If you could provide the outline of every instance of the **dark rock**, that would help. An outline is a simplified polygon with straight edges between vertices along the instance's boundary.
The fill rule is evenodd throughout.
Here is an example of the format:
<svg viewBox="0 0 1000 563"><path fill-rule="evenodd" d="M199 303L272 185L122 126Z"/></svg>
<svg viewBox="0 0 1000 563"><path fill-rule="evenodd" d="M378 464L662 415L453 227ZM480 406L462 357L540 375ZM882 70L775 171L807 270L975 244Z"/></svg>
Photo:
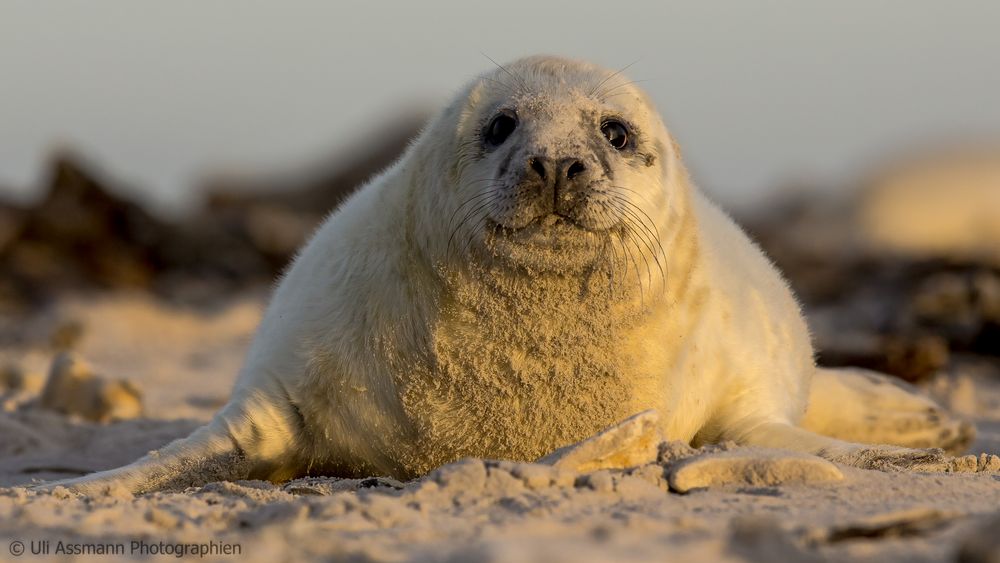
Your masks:
<svg viewBox="0 0 1000 563"><path fill-rule="evenodd" d="M46 195L35 207L15 212L14 226L0 249L0 275L6 282L3 288L6 302L13 297L29 304L37 303L53 293L77 287L129 288L148 286L157 266L155 253L151 250L160 242L164 225L136 205L107 189L88 168L72 155L63 153L54 158L49 168Z"/></svg>
<svg viewBox="0 0 1000 563"><path fill-rule="evenodd" d="M179 221L168 221L155 216L121 194L126 193L77 156L67 152L55 155L49 166L43 198L30 208L0 203L0 314L28 314L61 293L72 291L143 289L174 300L210 303L234 291L271 283L326 214L363 182L396 159L419 126L417 117L399 123L378 142L367 143L362 154L353 155L344 167L321 166L311 173L258 178L237 183L218 183L210 187L206 207Z"/></svg>

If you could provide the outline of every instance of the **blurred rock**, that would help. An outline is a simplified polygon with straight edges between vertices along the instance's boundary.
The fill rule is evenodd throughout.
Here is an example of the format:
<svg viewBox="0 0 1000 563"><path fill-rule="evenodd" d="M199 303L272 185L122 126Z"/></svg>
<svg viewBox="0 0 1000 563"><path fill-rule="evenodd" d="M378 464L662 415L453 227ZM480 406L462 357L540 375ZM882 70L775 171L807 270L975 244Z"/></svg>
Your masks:
<svg viewBox="0 0 1000 563"><path fill-rule="evenodd" d="M157 244L163 226L138 206L115 195L107 189L81 164L69 154L58 154L49 167L46 195L34 208L19 210L7 207L4 231L11 233L0 240L0 297L6 303L20 299L35 303L45 294L83 285L107 287L140 287L148 285L153 274L154 258L149 249Z"/></svg>
<svg viewBox="0 0 1000 563"><path fill-rule="evenodd" d="M74 349L85 334L85 327L81 322L71 319L61 321L52 331L49 338L49 343L52 349L56 351L64 351Z"/></svg>
<svg viewBox="0 0 1000 563"><path fill-rule="evenodd" d="M142 415L142 404L141 393L133 383L126 380L110 380L96 375L90 366L81 360L64 352L55 358L39 401L41 407L67 415L78 416L84 419L99 422L106 422L136 418Z"/></svg>
<svg viewBox="0 0 1000 563"><path fill-rule="evenodd" d="M0 249L5 248L17 235L22 228L22 223L24 219L24 210L12 205L0 203Z"/></svg>
<svg viewBox="0 0 1000 563"><path fill-rule="evenodd" d="M803 530L803 538L808 546L817 547L821 545L861 539L888 539L912 536L929 536L951 525L960 514L931 507L915 506L915 507L870 515L861 516L848 521L827 526L807 528Z"/></svg>
<svg viewBox="0 0 1000 563"><path fill-rule="evenodd" d="M36 393L41 390L44 382L44 377L39 373L26 371L19 366L15 364L8 363L0 366L0 394L7 392L19 392Z"/></svg>
<svg viewBox="0 0 1000 563"><path fill-rule="evenodd" d="M907 313L913 318L913 323L935 331L958 348L976 353L1000 356L1000 270L977 269L964 272L944 272L932 275L921 281L912 296Z"/></svg>
<svg viewBox="0 0 1000 563"><path fill-rule="evenodd" d="M960 563L1000 563L1000 537L997 533L1000 528L1000 514L996 514L983 519L982 523L975 528L972 532L967 534L961 542L958 555L956 560Z"/></svg>
<svg viewBox="0 0 1000 563"><path fill-rule="evenodd" d="M209 194L206 207L178 221L167 221L148 212L134 202L118 194L128 193L77 155L65 151L55 155L49 165L44 197L35 205L25 208L0 203L0 314L27 314L66 291L145 289L176 300L212 302L239 289L270 284L325 215L360 184L398 157L423 120L422 114L394 124L391 132L371 141L341 166L323 165L307 173L215 182L206 188Z"/></svg>
<svg viewBox="0 0 1000 563"><path fill-rule="evenodd" d="M152 215L136 204L116 194L122 192L91 170L90 166L72 154L62 153L55 156L49 168L46 194L37 205L24 209L6 208L6 219L13 233L0 243L0 313L30 312L56 295L69 291L93 290L149 289L168 294L178 278L208 281L218 287L217 292L229 290L236 284L242 285L269 279L272 272L252 247L230 237L218 227L207 227L197 224L171 224Z"/></svg>
<svg viewBox="0 0 1000 563"><path fill-rule="evenodd" d="M947 341L938 335L931 334L915 335L888 335L882 341L882 353L884 357L884 366L880 371L895 374L907 381L921 381L930 378L948 363L949 357L949 347Z"/></svg>

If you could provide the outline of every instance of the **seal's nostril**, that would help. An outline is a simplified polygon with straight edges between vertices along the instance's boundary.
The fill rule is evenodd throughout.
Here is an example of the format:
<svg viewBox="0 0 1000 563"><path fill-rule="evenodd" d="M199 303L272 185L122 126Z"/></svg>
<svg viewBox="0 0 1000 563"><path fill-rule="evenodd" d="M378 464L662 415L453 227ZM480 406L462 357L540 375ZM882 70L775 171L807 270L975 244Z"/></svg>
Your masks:
<svg viewBox="0 0 1000 563"><path fill-rule="evenodd" d="M530 158L528 163L529 163L530 168L534 170L538 174L541 179L546 179L546 172L545 167L540 158Z"/></svg>
<svg viewBox="0 0 1000 563"><path fill-rule="evenodd" d="M567 170L566 175L567 179L572 179L580 174L585 171L585 166L579 161L574 161Z"/></svg>

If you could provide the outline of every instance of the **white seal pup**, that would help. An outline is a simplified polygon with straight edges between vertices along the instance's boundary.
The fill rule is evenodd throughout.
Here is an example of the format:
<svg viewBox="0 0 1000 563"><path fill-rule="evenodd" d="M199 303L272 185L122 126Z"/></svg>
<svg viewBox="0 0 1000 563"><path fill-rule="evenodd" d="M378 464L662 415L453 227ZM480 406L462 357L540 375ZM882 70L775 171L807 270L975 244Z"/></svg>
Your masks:
<svg viewBox="0 0 1000 563"><path fill-rule="evenodd" d="M662 437L698 444L724 440L800 451L859 466L877 466L873 459L902 467L939 458L941 452L851 443L800 428L816 372L809 334L798 304L778 272L741 230L691 184L677 148L647 96L618 74L590 64L552 57L531 57L491 71L471 82L422 132L397 162L365 185L332 214L296 258L273 295L228 404L205 427L127 466L62 483L87 493L118 485L136 492L193 485L215 480L257 478L278 481L309 474L412 477L464 456L530 460L583 439L640 411L656 409ZM861 377L846 386L830 371L815 379L838 388L831 400L858 400L853 415L877 422L885 405L904 420L897 442L933 446L948 441L939 433L910 439L907 428L942 430L948 421L940 413L930 417L926 401L904 391L868 409L861 396L883 384ZM836 406L823 403L816 423L836 434Z"/></svg>

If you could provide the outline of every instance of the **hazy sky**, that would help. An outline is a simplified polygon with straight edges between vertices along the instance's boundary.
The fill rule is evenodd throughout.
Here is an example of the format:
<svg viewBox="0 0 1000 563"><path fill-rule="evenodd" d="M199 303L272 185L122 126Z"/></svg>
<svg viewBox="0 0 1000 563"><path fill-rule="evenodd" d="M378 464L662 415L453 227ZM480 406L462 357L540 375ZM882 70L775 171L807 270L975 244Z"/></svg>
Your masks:
<svg viewBox="0 0 1000 563"><path fill-rule="evenodd" d="M290 169L366 139L366 132L413 106L437 105L476 73L491 66L481 52L499 61L541 52L585 58L616 68L637 61L627 72L651 93L683 147L698 184L735 202L759 202L772 187L805 177L828 183L851 180L866 167L913 144L974 134L1000 137L1000 3L925 0L808 2L527 1L351 2L173 0L168 2L0 0L0 183L20 192L35 184L46 154L60 143L78 147L113 175L141 188L158 203L169 206L185 200L203 173L215 170Z"/></svg>

